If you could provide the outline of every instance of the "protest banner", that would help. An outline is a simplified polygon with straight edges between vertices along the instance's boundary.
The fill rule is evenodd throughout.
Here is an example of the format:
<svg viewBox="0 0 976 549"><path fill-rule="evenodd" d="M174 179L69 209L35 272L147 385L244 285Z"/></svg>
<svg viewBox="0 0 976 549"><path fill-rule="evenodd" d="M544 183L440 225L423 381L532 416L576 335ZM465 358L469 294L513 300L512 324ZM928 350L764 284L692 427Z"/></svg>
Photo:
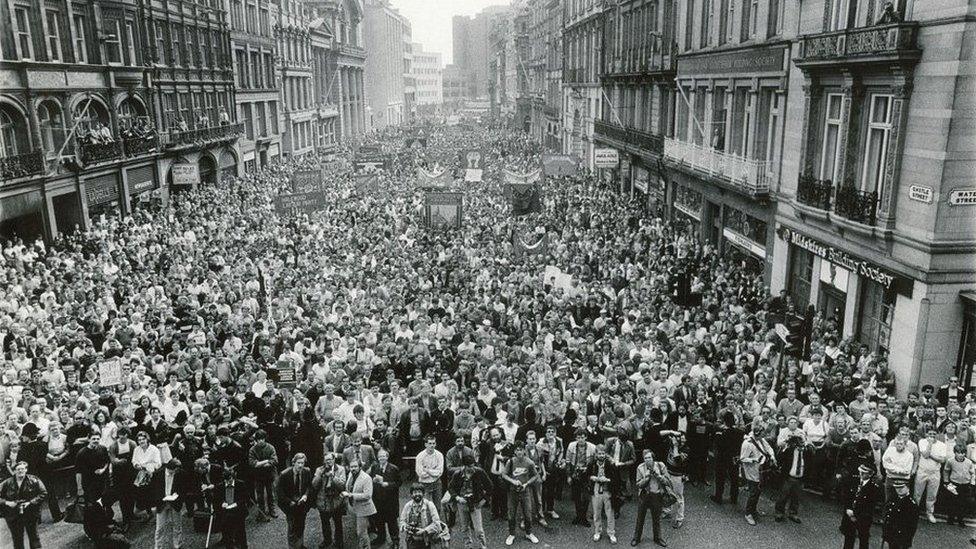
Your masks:
<svg viewBox="0 0 976 549"><path fill-rule="evenodd" d="M428 227L435 228L460 228L463 208L463 193L457 192L428 191L425 195L425 221Z"/></svg>
<svg viewBox="0 0 976 549"><path fill-rule="evenodd" d="M360 196L375 194L379 192L380 188L380 182L379 175L375 173L362 173L354 175L354 186L356 193Z"/></svg>
<svg viewBox="0 0 976 549"><path fill-rule="evenodd" d="M409 149L416 148L427 148L427 138L422 136L412 136L405 138L405 147Z"/></svg>
<svg viewBox="0 0 976 549"><path fill-rule="evenodd" d="M322 170L318 169L311 170L303 170L295 172L292 177L292 189L293 193L307 193L320 190L323 180Z"/></svg>
<svg viewBox="0 0 976 549"><path fill-rule="evenodd" d="M483 169L465 169L465 173L464 182L483 182Z"/></svg>
<svg viewBox="0 0 976 549"><path fill-rule="evenodd" d="M423 187L427 187L432 186L436 187L449 185L453 179L450 173L446 168L442 168L441 170L436 172L427 170L421 167L417 171L417 176L418 184Z"/></svg>
<svg viewBox="0 0 976 549"><path fill-rule="evenodd" d="M308 192L278 195L275 200L275 210L280 215L285 215L299 213L309 213L317 210L325 206L326 202L326 196L324 192L316 190Z"/></svg>
<svg viewBox="0 0 976 549"><path fill-rule="evenodd" d="M122 384L122 364L117 360L111 360L100 363L98 367L99 377L99 383L100 387L109 387Z"/></svg>
<svg viewBox="0 0 976 549"><path fill-rule="evenodd" d="M543 154L542 161L542 168L546 176L551 177L560 177L577 175L577 163L572 155L556 154Z"/></svg>
<svg viewBox="0 0 976 549"><path fill-rule="evenodd" d="M524 255L545 255L548 251L548 234L543 227L539 227L533 230L530 226L527 230L520 231L517 229L513 230L512 238L513 244L513 250L516 257Z"/></svg>
<svg viewBox="0 0 976 549"><path fill-rule="evenodd" d="M464 150L460 152L462 168L466 170L482 170L484 167L483 163L484 161L484 156L481 150L475 149L471 149L467 150Z"/></svg>

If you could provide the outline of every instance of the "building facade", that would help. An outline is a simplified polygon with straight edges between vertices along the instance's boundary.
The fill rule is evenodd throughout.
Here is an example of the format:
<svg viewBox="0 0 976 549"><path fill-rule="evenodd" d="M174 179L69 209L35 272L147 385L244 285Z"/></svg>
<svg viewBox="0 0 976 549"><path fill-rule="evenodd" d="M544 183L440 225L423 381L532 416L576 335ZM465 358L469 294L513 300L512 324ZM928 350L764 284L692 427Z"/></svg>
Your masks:
<svg viewBox="0 0 976 549"><path fill-rule="evenodd" d="M681 0L675 4L675 39L677 52L675 112L673 133L664 132L664 153L671 213L731 261L737 261L768 282L771 274L776 198L781 179L785 121L790 69L789 58L790 41L796 31L796 3L774 0Z"/></svg>
<svg viewBox="0 0 976 549"><path fill-rule="evenodd" d="M366 84L366 127L369 131L403 123L410 113L405 108L406 81L404 75L408 73L406 63L408 59L406 48L411 42L404 38L410 35L409 22L385 0L366 0L364 5L365 15L365 46L370 55L366 58L364 79Z"/></svg>
<svg viewBox="0 0 976 549"><path fill-rule="evenodd" d="M458 111L464 105L466 84L464 76L460 68L454 64L449 64L444 67L442 75L442 101L445 112L453 113Z"/></svg>
<svg viewBox="0 0 976 549"><path fill-rule="evenodd" d="M665 207L665 175L661 170L665 136L669 135L674 115L676 58L674 48L674 21L672 3L653 0L632 0L605 7L603 26L603 54L600 73L602 109L600 118L594 122L594 140L597 147L615 149L619 160L618 167L610 169L622 192L637 197L654 212L662 214Z"/></svg>
<svg viewBox="0 0 976 549"><path fill-rule="evenodd" d="M306 0L306 6L310 7L318 25L318 20L330 30L332 35L332 46L324 67L318 67L319 74L330 74L319 83L319 96L332 97L339 111L337 140L342 141L357 141L366 130L365 67L366 54L363 30L364 10L362 0Z"/></svg>
<svg viewBox="0 0 976 549"><path fill-rule="evenodd" d="M595 0L564 0L563 5L563 31L562 42L563 76L562 81L563 153L576 155L586 168L594 168L594 146L593 137L594 121L602 117L602 96L599 79L602 52L603 2Z"/></svg>
<svg viewBox="0 0 976 549"><path fill-rule="evenodd" d="M341 124L338 107L340 98L339 89L335 84L338 76L338 68L334 62L334 39L331 29L322 18L316 17L308 24L311 37L313 86L312 94L315 110L312 121L315 149L319 152L328 152L334 150L340 141L341 131Z"/></svg>
<svg viewBox="0 0 976 549"><path fill-rule="evenodd" d="M279 20L278 3L267 0L229 0L231 45L236 87L236 107L238 119L245 123L245 135L239 142L245 172L253 172L281 155L280 120L279 74L275 59L278 53L274 30Z"/></svg>
<svg viewBox="0 0 976 549"><path fill-rule="evenodd" d="M853 0L818 1L800 3L799 22L786 22L801 33L793 45L786 146L776 218L772 287L788 289L799 309L813 304L848 337L888 354L900 396L927 383L939 384L955 372L968 388L974 384L973 365L976 360L976 187L971 174L976 173L976 140L972 134L975 94L957 92L975 87L968 38L976 29L971 2L964 0L894 2L894 12L881 9L882 3Z"/></svg>
<svg viewBox="0 0 976 549"><path fill-rule="evenodd" d="M412 74L416 88L416 103L418 112L428 114L435 114L440 111L440 107L444 100L444 89L442 57L440 53L424 51L423 45L415 42L412 46L413 55Z"/></svg>
<svg viewBox="0 0 976 549"><path fill-rule="evenodd" d="M562 121L560 116L562 100L561 82L562 78L562 0L540 0L529 3L528 14L527 77L527 96L530 112L529 133L535 137L550 150L561 150Z"/></svg>
<svg viewBox="0 0 976 549"><path fill-rule="evenodd" d="M474 16L454 16L452 20L453 63L462 73L465 84L465 98L472 100L488 100L489 92L489 77L488 73L489 63L489 35L492 20L497 16L504 14L509 10L509 6L489 6Z"/></svg>
<svg viewBox="0 0 976 549"><path fill-rule="evenodd" d="M277 44L282 108L282 148L284 156L299 156L314 151L316 143L317 109L313 86L313 66L311 20L310 12L301 1L290 0L280 3L275 34Z"/></svg>

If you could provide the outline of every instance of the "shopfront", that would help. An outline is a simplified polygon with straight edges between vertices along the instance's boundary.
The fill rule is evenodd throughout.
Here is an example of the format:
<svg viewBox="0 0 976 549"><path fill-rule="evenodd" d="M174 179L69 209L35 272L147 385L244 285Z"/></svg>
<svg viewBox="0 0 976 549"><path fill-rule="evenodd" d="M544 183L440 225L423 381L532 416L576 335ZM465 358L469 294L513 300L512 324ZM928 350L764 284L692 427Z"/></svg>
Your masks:
<svg viewBox="0 0 976 549"><path fill-rule="evenodd" d="M40 190L34 190L0 198L0 209L3 213L0 223L0 240L8 240L19 238L25 241L30 241L44 236L43 207L43 198Z"/></svg>
<svg viewBox="0 0 976 549"><path fill-rule="evenodd" d="M725 217L722 230L723 247L723 256L740 264L750 272L762 275L765 271L767 256L766 245L768 225L765 221L728 206L724 211Z"/></svg>
<svg viewBox="0 0 976 549"><path fill-rule="evenodd" d="M96 221L102 217L108 218L121 215L122 211L121 198L119 191L119 180L118 173L110 173L85 180L85 194L89 219Z"/></svg>
<svg viewBox="0 0 976 549"><path fill-rule="evenodd" d="M156 178L156 171L154 165L148 165L130 168L126 172L127 184L130 200L130 208L134 209L147 206L154 200L159 199L158 186Z"/></svg>

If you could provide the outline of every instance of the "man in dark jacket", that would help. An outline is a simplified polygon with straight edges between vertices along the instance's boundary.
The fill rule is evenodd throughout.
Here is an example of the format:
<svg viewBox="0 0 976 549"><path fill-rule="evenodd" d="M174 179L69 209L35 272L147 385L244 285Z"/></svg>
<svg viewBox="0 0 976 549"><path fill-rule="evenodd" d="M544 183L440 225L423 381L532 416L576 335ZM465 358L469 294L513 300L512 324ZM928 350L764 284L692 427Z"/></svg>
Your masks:
<svg viewBox="0 0 976 549"><path fill-rule="evenodd" d="M715 492L710 498L720 505L723 501L723 497L726 481L729 485L729 496L733 505L737 504L738 492L738 481L739 473L735 460L738 456L743 442L744 432L733 425L735 420L733 414L727 413L721 417L722 425L715 435Z"/></svg>
<svg viewBox="0 0 976 549"><path fill-rule="evenodd" d="M907 481L901 480L895 480L894 487L896 495L886 504L882 530L883 534L883 541L887 542L890 549L910 549L917 528L919 515L918 508L911 496Z"/></svg>
<svg viewBox="0 0 976 549"><path fill-rule="evenodd" d="M24 535L26 534L31 549L37 549L41 547L37 529L40 512L39 504L47 498L47 492L45 486L36 476L27 474L28 464L24 461L20 461L15 465L14 476L0 483L0 509L9 529L13 542L14 549L24 549Z"/></svg>
<svg viewBox="0 0 976 549"><path fill-rule="evenodd" d="M284 470L278 479L277 494L278 504L286 515L288 543L290 549L300 549L303 545L306 519L310 506L309 494L312 486L312 471L305 466L306 456L300 452L292 458L292 466Z"/></svg>
<svg viewBox="0 0 976 549"><path fill-rule="evenodd" d="M869 549L870 531L873 519L874 509L879 496L879 490L873 478L874 474L874 468L873 463L862 463L858 468L859 482L845 506L841 521L840 530L844 537L844 549L853 549L856 540L860 549Z"/></svg>
<svg viewBox="0 0 976 549"><path fill-rule="evenodd" d="M76 458L76 471L81 474L81 482L83 493L88 500L98 499L102 496L108 484L110 459L107 449L99 444L99 434L91 434L88 439L88 444L79 451Z"/></svg>
<svg viewBox="0 0 976 549"><path fill-rule="evenodd" d="M462 539L466 547L476 546L482 549L487 548L487 543L483 525L482 509L489 500L493 487L491 479L485 471L476 465L474 455L465 453L462 458L462 467L452 475L448 485L448 489L442 502L446 503L453 499L457 512L457 523L460 529Z"/></svg>
<svg viewBox="0 0 976 549"><path fill-rule="evenodd" d="M373 464L369 473L373 478L374 487L373 498L377 511L373 518L377 537L373 544L383 544L389 535L391 542L391 547L399 547L399 490L401 483L400 471L396 466L389 462L389 453L384 449L380 449L377 455L377 462Z"/></svg>

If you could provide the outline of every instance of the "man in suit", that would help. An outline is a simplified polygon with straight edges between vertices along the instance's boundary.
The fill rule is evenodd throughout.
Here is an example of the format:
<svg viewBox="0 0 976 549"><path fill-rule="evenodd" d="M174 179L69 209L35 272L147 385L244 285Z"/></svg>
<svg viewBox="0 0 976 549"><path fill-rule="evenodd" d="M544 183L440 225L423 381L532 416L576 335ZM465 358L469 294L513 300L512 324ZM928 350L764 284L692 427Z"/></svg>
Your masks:
<svg viewBox="0 0 976 549"><path fill-rule="evenodd" d="M331 433L327 435L323 444L325 454L332 453L339 459L343 456L344 452L350 441L349 437L344 432L344 424L341 420L337 420L332 423L332 428Z"/></svg>
<svg viewBox="0 0 976 549"><path fill-rule="evenodd" d="M182 541L182 525L180 513L183 506L185 490L185 477L178 459L172 458L164 466L162 475L156 475L152 481L152 499L156 514L155 537L155 549L180 549Z"/></svg>
<svg viewBox="0 0 976 549"><path fill-rule="evenodd" d="M351 461L359 461L361 466L364 470L370 470L376 461L376 453L372 446L367 443L363 438L362 433L357 431L350 435L350 444L342 451L342 461L346 468Z"/></svg>
<svg viewBox="0 0 976 549"><path fill-rule="evenodd" d="M373 480L374 497L377 511L374 520L374 526L377 533L376 544L383 544L389 534L391 547L399 548L399 489L401 484L400 471L396 466L389 462L389 452L385 449L380 449L377 455L377 462L372 466L371 473Z"/></svg>
<svg viewBox="0 0 976 549"><path fill-rule="evenodd" d="M844 537L844 549L853 549L856 540L860 549L869 549L870 532L875 508L880 494L879 489L873 478L874 474L874 466L873 462L861 464L858 469L859 479L858 485L851 494L844 509L840 526L840 531Z"/></svg>
<svg viewBox="0 0 976 549"><path fill-rule="evenodd" d="M361 549L370 549L369 523L371 517L377 513L373 500L373 479L361 469L361 464L357 461L351 461L348 466L348 473L346 483L346 489L341 495L347 499L349 514L355 517L356 529L358 544Z"/></svg>
<svg viewBox="0 0 976 549"><path fill-rule="evenodd" d="M304 547L304 536L306 519L309 508L309 494L312 487L312 472L305 466L306 456L302 453L297 453L292 459L292 466L284 470L278 480L276 494L279 505L286 516L287 524L287 536L289 549L300 549Z"/></svg>
<svg viewBox="0 0 976 549"><path fill-rule="evenodd" d="M345 509L345 501L341 494L345 490L346 472L344 468L335 462L335 456L330 453L326 453L323 459L323 464L316 469L312 481L312 493L309 499L313 502L318 512L322 528L323 540L320 546L322 548L334 543L335 547L341 547L343 539L342 517Z"/></svg>
<svg viewBox="0 0 976 549"><path fill-rule="evenodd" d="M24 461L19 461L14 467L14 476L0 483L0 509L9 529L13 542L14 549L24 549L24 539L25 533L31 549L41 549L40 540L36 529L40 518L40 504L47 498L47 492L43 483L36 476L27 474L28 464Z"/></svg>

